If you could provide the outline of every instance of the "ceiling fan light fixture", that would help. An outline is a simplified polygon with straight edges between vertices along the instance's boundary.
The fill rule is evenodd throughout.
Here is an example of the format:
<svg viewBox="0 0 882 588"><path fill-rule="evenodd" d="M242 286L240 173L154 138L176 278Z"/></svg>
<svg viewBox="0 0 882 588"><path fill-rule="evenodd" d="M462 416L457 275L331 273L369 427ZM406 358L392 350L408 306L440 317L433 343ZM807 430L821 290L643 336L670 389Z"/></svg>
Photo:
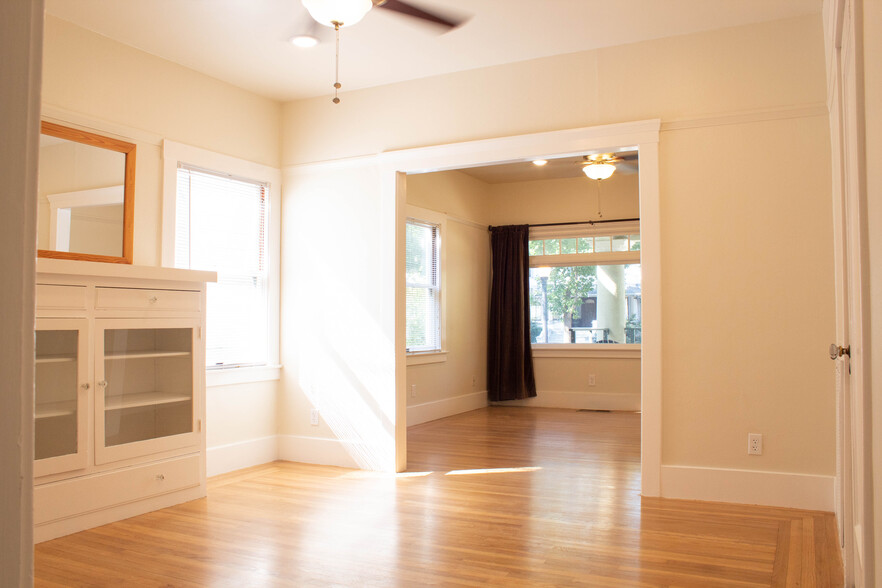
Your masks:
<svg viewBox="0 0 882 588"><path fill-rule="evenodd" d="M583 171L588 178L595 180L604 180L609 178L614 173L616 169L614 165L610 163L595 163L583 166Z"/></svg>
<svg viewBox="0 0 882 588"><path fill-rule="evenodd" d="M308 48L316 46L319 42L318 38L312 35L305 34L303 35L297 35L289 39L290 43L300 48Z"/></svg>
<svg viewBox="0 0 882 588"><path fill-rule="evenodd" d="M342 27L354 25L364 17L373 5L372 0L302 0L302 3L314 20L323 25L333 28L338 25Z"/></svg>
<svg viewBox="0 0 882 588"><path fill-rule="evenodd" d="M540 167L545 165L549 162L548 161L543 159L537 159L532 161L533 164Z"/></svg>

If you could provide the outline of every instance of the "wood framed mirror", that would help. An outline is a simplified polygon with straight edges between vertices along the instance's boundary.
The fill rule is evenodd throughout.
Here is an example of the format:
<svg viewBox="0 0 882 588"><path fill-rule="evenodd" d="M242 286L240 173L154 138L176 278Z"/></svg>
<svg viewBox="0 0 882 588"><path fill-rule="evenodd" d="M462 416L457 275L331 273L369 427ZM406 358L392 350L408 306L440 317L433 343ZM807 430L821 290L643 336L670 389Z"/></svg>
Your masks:
<svg viewBox="0 0 882 588"><path fill-rule="evenodd" d="M136 144L50 122L42 121L41 128L38 192L38 257L131 264L133 256L134 201Z"/></svg>

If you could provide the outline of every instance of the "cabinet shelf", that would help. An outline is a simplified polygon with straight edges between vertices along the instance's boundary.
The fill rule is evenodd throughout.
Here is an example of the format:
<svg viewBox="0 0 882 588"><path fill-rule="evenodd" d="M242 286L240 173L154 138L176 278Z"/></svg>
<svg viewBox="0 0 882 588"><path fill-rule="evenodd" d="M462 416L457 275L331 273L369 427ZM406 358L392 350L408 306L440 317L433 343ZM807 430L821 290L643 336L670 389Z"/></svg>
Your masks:
<svg viewBox="0 0 882 588"><path fill-rule="evenodd" d="M159 392L146 392L144 393L131 394L116 396L109 396L105 397L105 411L112 411L133 408L183 402L192 400L192 396L183 394Z"/></svg>
<svg viewBox="0 0 882 588"><path fill-rule="evenodd" d="M62 363L73 362L77 360L76 355L60 354L58 355L48 355L38 356L34 359L36 364Z"/></svg>
<svg viewBox="0 0 882 588"><path fill-rule="evenodd" d="M132 351L132 352L105 354L105 360L109 361L114 360L135 359L154 358L183 357L190 356L192 352L186 351Z"/></svg>
<svg viewBox="0 0 882 588"><path fill-rule="evenodd" d="M40 403L35 405L35 418L40 419L63 416L70 416L76 414L77 405L75 399L68 401L61 401L45 403Z"/></svg>

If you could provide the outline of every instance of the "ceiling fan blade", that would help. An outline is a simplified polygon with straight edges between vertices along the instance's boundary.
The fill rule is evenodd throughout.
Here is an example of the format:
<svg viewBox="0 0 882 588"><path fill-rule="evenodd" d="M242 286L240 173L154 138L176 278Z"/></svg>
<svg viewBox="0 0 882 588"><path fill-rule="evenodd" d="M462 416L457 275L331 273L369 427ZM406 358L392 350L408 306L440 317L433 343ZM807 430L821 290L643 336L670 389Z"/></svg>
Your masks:
<svg viewBox="0 0 882 588"><path fill-rule="evenodd" d="M455 18L425 11L401 0L372 0L375 6L410 16L451 29L455 28L463 24L468 19Z"/></svg>

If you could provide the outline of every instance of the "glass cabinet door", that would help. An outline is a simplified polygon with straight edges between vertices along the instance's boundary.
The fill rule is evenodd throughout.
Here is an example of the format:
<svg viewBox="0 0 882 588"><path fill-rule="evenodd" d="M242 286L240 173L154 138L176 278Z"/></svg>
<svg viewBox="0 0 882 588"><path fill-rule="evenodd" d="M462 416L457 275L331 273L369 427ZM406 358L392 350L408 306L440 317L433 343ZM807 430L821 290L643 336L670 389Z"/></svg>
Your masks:
<svg viewBox="0 0 882 588"><path fill-rule="evenodd" d="M86 467L87 425L87 415L86 406L89 389L87 348L86 341L86 321L82 319L38 319L35 337L35 417L34 430L35 477Z"/></svg>
<svg viewBox="0 0 882 588"><path fill-rule="evenodd" d="M98 354L97 394L101 410L97 420L99 427L96 433L103 442L99 444L98 463L131 457L145 453L172 449L193 443L194 423L194 336L196 329L194 325L167 326L168 320L161 326L119 327L108 325L99 332L99 346L104 355Z"/></svg>

